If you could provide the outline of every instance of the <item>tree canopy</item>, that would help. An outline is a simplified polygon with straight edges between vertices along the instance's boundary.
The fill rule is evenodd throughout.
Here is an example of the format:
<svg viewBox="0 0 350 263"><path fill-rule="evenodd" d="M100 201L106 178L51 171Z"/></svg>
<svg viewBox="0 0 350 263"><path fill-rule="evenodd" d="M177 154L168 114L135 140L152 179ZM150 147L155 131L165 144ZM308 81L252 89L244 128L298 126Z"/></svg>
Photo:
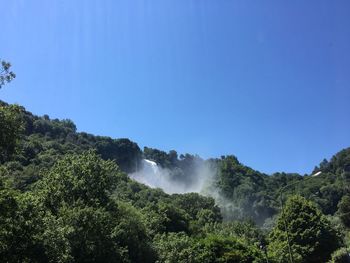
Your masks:
<svg viewBox="0 0 350 263"><path fill-rule="evenodd" d="M317 209L313 203L300 196L292 196L287 201L284 209L280 215L273 230L270 235L270 241L269 250L271 257L276 259L279 262L289 262L289 246L295 262L310 262L325 262L330 259L332 252L341 246L341 240L338 234L331 224L321 212Z"/></svg>
<svg viewBox="0 0 350 263"><path fill-rule="evenodd" d="M53 119L46 115L36 116L19 106L0 102L0 256L3 262L174 262L184 263L193 262L288 262L289 256L286 227L289 234L291 249L295 262L347 262L348 258L346 252L350 242L348 215L349 207L349 172L350 148L342 150L328 161L323 161L314 171L322 171L322 175L314 178L304 177L298 174L279 173L267 175L244 165L233 155L205 160L194 154L179 154L174 150L167 152L148 147L142 151L137 144L126 138L117 139L78 132L73 121ZM155 161L164 169L168 170L173 181L180 181L186 184L202 179L199 167L209 167L212 173L211 179L202 193L167 194L160 189L152 189L129 178L128 173L140 170L140 161L144 158ZM288 199L283 212L278 201L280 188L291 184L284 193Z"/></svg>

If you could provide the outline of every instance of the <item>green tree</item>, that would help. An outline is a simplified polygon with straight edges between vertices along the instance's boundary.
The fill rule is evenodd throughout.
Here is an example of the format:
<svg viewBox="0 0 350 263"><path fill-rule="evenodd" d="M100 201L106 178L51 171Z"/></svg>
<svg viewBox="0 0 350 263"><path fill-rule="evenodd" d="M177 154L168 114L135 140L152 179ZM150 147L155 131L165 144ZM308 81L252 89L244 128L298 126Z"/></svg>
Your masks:
<svg viewBox="0 0 350 263"><path fill-rule="evenodd" d="M6 187L4 180L0 176L0 257L4 260L9 260L14 249L15 244L13 242L15 238L16 234L18 230L18 226L16 223L16 219L18 206L16 198L17 194L16 192Z"/></svg>
<svg viewBox="0 0 350 263"><path fill-rule="evenodd" d="M332 257L329 263L350 263L350 257L349 253L346 248L341 248L337 250L332 254Z"/></svg>
<svg viewBox="0 0 350 263"><path fill-rule="evenodd" d="M9 83L11 81L16 77L15 73L14 73L10 70L11 66L12 65L8 62L0 59L0 90L4 84L5 86L5 83Z"/></svg>
<svg viewBox="0 0 350 263"><path fill-rule="evenodd" d="M113 211L100 207L100 208L77 205L73 207L72 206L62 207L55 221L62 221L67 231L62 240L67 240L70 248L71 256L75 262L128 262L128 257L124 254L127 249L118 244L118 238L113 234L116 227L117 216L117 208L113 214ZM59 244L63 242L60 240Z"/></svg>
<svg viewBox="0 0 350 263"><path fill-rule="evenodd" d="M72 206L77 203L94 207L105 206L109 205L111 193L115 190L118 179L119 171L117 165L111 161L104 161L93 151L87 151L80 155L76 154L68 155L56 163L52 169L48 173L44 175L41 181L39 181L36 188L43 201L52 212L56 211L64 204Z"/></svg>
<svg viewBox="0 0 350 263"><path fill-rule="evenodd" d="M37 184L33 194L38 203L37 207L43 207L43 221L44 231L39 234L44 244L45 253L52 262L73 259L74 262L129 262L128 244L120 239L118 233L118 225L122 219L118 206L110 197L117 184L119 171L117 165L111 161L103 161L94 151L88 151L81 154L68 155L58 162L54 166ZM56 229L51 226L56 225Z"/></svg>
<svg viewBox="0 0 350 263"><path fill-rule="evenodd" d="M227 237L219 235L209 235L198 242L196 249L200 251L197 257L197 262L206 263L252 263L263 262L264 258L261 251L257 247L245 244L244 240L231 236L232 237Z"/></svg>
<svg viewBox="0 0 350 263"><path fill-rule="evenodd" d="M169 204L162 202L158 204L157 211L161 216L162 218L162 222L161 222L164 227L166 232L188 232L189 230L189 221L190 219L187 213L183 210L172 204Z"/></svg>
<svg viewBox="0 0 350 263"><path fill-rule="evenodd" d="M16 105L4 105L0 104L0 163L9 160L16 151L19 140L22 132L23 132L23 128L22 111L20 107Z"/></svg>
<svg viewBox="0 0 350 263"><path fill-rule="evenodd" d="M129 173L135 172L139 165L142 158L142 153L138 145L130 140L125 138L113 140L113 139L106 137L97 137L97 141L95 147L103 159L108 160L114 160L118 165L122 171Z"/></svg>
<svg viewBox="0 0 350 263"><path fill-rule="evenodd" d="M158 255L158 259L157 263L199 263L198 259L198 251L194 247L194 241L183 232L177 233L169 233L155 236L155 247L157 251Z"/></svg>
<svg viewBox="0 0 350 263"><path fill-rule="evenodd" d="M14 190L1 179L0 188L0 257L2 262L48 262L48 258L46 256L41 234L43 231L43 215L40 211L40 206L29 194L22 194Z"/></svg>
<svg viewBox="0 0 350 263"><path fill-rule="evenodd" d="M189 214L192 219L197 219L198 217L198 213L204 209L210 210L213 214L213 218L215 222L219 222L222 220L221 216L220 209L215 203L214 199L210 197L203 196L197 193L188 193L184 194L174 194L173 196L174 200L174 204L179 207L186 211Z"/></svg>
<svg viewBox="0 0 350 263"><path fill-rule="evenodd" d="M338 212L340 216L340 218L344 225L348 228L350 228L350 197L349 195L345 195L341 200L338 205Z"/></svg>
<svg viewBox="0 0 350 263"><path fill-rule="evenodd" d="M141 213L137 209L131 205L127 203L122 202L118 202L118 215L116 219L117 223L113 231L113 236L117 241L118 245L121 247L126 248L127 255L131 262L140 263L145 263L154 262L156 256L154 251L151 245L151 240L148 234L147 228L145 223L143 222Z"/></svg>
<svg viewBox="0 0 350 263"><path fill-rule="evenodd" d="M269 255L279 262L289 262L288 242L287 237L289 237L292 255L294 259L294 262L307 263L325 262L330 259L331 254L340 246L341 240L336 231L332 228L330 223L326 218L315 206L313 203L300 196L292 196L287 201L284 209L281 213L277 220L277 222L270 236Z"/></svg>

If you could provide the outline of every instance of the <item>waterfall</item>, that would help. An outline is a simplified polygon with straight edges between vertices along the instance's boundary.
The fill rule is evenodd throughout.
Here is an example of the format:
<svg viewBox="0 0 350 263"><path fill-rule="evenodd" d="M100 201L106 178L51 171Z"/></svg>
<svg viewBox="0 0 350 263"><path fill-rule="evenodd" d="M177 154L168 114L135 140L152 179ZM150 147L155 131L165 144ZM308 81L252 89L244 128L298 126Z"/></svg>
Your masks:
<svg viewBox="0 0 350 263"><path fill-rule="evenodd" d="M208 167L204 166L200 166L197 170L192 176L195 176L193 182L185 182L178 179L174 177L174 173L169 169L163 168L153 161L145 159L142 160L141 168L136 172L129 174L129 177L135 180L152 188L161 188L165 192L170 194L177 193L202 192L205 185L208 181L212 177L213 173Z"/></svg>
<svg viewBox="0 0 350 263"><path fill-rule="evenodd" d="M157 188L158 187L162 188L162 181L164 181L164 178L162 178L162 174L161 169L154 161L143 159L142 161L141 168L140 170L131 174L129 174L129 177L137 181L153 188Z"/></svg>
<svg viewBox="0 0 350 263"><path fill-rule="evenodd" d="M165 192L170 194L177 193L182 193L187 192L182 185L172 179L171 174L171 170L163 168L153 161L145 159L142 160L142 165L140 170L129 175L129 177L135 180L152 188L161 188Z"/></svg>
<svg viewBox="0 0 350 263"><path fill-rule="evenodd" d="M164 190L165 192L169 193L173 193L178 192L174 189L173 189L171 180L170 175L170 170L161 167L155 162L150 160L144 159L142 161L141 169L135 173L129 174L129 177L141 183L153 188L160 188Z"/></svg>

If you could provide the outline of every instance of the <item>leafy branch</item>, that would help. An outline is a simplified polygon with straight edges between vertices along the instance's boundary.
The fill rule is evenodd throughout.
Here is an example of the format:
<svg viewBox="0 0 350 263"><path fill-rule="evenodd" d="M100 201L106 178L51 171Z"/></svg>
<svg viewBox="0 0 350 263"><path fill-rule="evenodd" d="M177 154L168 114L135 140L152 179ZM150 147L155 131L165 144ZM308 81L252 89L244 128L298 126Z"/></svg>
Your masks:
<svg viewBox="0 0 350 263"><path fill-rule="evenodd" d="M0 60L0 88L7 83L8 83L13 80L16 76L16 74L10 70L11 66L11 63L8 62L3 60Z"/></svg>

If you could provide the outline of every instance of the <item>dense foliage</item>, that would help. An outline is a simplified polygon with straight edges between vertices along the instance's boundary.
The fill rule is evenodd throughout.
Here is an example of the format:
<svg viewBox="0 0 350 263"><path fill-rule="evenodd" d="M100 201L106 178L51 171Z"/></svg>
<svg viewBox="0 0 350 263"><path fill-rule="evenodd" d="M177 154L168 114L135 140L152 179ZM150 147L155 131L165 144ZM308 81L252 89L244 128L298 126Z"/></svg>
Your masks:
<svg viewBox="0 0 350 263"><path fill-rule="evenodd" d="M115 139L78 132L74 123L69 120L51 119L47 116L37 117L21 107L0 102L0 257L2 262L207 262L289 262L287 235L289 235L294 262L347 262L348 258L346 251L349 244L350 148L341 151L328 161L324 160L313 172L323 171L320 176L313 177L282 173L266 175L241 164L235 156L225 156L215 159L204 160L197 155L179 154L174 150L167 152L146 147L142 151L135 142L125 139ZM202 179L201 166L209 167L213 174L201 193L167 194L160 189L152 189L129 178L127 174L139 170L143 157L156 162L163 168L169 170L172 180L189 184ZM281 212L279 200L281 195L286 208ZM278 190L287 185L283 194Z"/></svg>
<svg viewBox="0 0 350 263"><path fill-rule="evenodd" d="M285 208L277 220L276 224L270 236L271 241L269 245L269 249L272 258L276 258L278 262L288 262L289 258L284 256L289 254L289 248L292 254L288 256L293 258L295 262L308 262L310 263L325 262L330 259L332 252L341 246L340 238L327 219L311 202L300 196L292 196L286 203Z"/></svg>

